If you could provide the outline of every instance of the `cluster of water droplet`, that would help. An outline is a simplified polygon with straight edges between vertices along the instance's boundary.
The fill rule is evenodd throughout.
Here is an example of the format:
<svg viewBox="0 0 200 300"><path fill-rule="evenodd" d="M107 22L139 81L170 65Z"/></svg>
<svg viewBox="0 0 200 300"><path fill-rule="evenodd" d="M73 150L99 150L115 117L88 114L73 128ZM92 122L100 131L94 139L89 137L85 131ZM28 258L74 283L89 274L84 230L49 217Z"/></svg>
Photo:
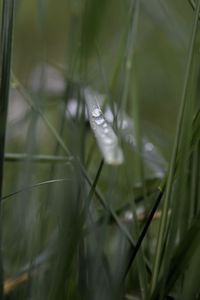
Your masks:
<svg viewBox="0 0 200 300"><path fill-rule="evenodd" d="M109 130L109 126L102 113L101 109L97 107L92 112L92 116L94 120L95 126L98 126L99 133L100 133L104 143L106 144L110 144L115 143L115 139L113 134L111 130L110 128Z"/></svg>

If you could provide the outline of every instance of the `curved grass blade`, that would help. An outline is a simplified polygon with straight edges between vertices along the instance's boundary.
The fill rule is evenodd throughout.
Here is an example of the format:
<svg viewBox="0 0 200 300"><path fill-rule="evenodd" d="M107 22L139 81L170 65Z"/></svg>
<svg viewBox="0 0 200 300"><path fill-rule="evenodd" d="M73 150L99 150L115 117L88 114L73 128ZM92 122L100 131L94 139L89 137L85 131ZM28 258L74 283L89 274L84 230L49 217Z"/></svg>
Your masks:
<svg viewBox="0 0 200 300"><path fill-rule="evenodd" d="M110 125L107 121L101 110L98 102L98 98L97 94L92 91L88 88L84 90L84 94L88 112L90 124L96 138L98 145L106 163L108 164L117 165L121 164L124 160L122 151L119 145L119 141L114 131Z"/></svg>
<svg viewBox="0 0 200 300"><path fill-rule="evenodd" d="M29 191L34 188L36 188L44 185L58 183L69 181L70 181L70 179L64 178L62 179L55 179L42 182L32 185L26 187L11 193L1 197L1 202L2 200L4 204L4 201L16 195L24 192Z"/></svg>

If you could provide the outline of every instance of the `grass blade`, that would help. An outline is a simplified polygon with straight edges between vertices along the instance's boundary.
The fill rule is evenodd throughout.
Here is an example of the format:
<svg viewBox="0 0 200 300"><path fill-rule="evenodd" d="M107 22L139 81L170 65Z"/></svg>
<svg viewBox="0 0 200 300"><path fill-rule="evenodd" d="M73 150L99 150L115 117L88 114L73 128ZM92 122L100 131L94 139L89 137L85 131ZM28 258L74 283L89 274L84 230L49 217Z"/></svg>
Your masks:
<svg viewBox="0 0 200 300"><path fill-rule="evenodd" d="M40 155L29 155L26 153L5 153L5 158L4 158L6 162L22 162L26 160L34 161L40 163L66 163L71 161L71 159L69 159L64 156L46 155L38 154Z"/></svg>
<svg viewBox="0 0 200 300"><path fill-rule="evenodd" d="M51 184L69 181L71 179L64 178L62 179L54 179L46 181L45 181L38 183L28 186L25 187L9 194L1 197L1 202L2 200L4 204L4 201L14 196L24 192L30 191L35 188L46 185Z"/></svg>
<svg viewBox="0 0 200 300"><path fill-rule="evenodd" d="M4 153L5 142L6 132L6 126L8 106L9 97L10 77L11 60L12 46L13 24L14 14L14 0L6 0L2 2L3 6L2 11L1 37L0 61L1 65L0 75L1 79L0 84L0 121L1 119L0 126L0 199L2 195L3 179L3 175ZM0 229L0 299L3 299L3 266L1 248L1 227Z"/></svg>
<svg viewBox="0 0 200 300"><path fill-rule="evenodd" d="M72 158L71 152L65 144L63 140L60 136L56 130L45 116L42 111L32 100L31 96L21 84L17 79L15 76L13 76L19 90L23 96L25 101L26 100L33 110L37 111L37 112L41 117L43 121L46 125L52 135L56 140L59 144L62 149L66 154L68 157ZM96 196L103 208L107 210L112 217L113 219L127 239L132 247L135 247L135 243L132 237L129 232L126 228L121 222L114 210L108 205L98 188L95 189L95 194ZM86 181L91 188L92 185L92 181L88 174L87 173L84 167L78 159L77 162L79 165L82 173Z"/></svg>
<svg viewBox="0 0 200 300"><path fill-rule="evenodd" d="M186 69L185 78L182 95L181 104L174 145L170 166L168 178L167 182L166 193L164 200L163 207L163 214L161 220L157 244L157 251L156 251L151 290L152 292L155 288L159 275L161 259L162 252L163 250L164 240L168 224L168 215L169 207L172 197L172 193L174 176L176 167L176 163L179 147L183 146L182 159L182 163L181 168L182 172L185 170L186 165L186 158L188 154L189 148L189 143L190 139L188 130L191 130L192 122L191 118L192 114L193 103L190 103L191 91L191 78L194 79L193 76L194 69L193 62L195 47L196 38L198 26L198 19L200 8L200 0L197 6L191 39L188 55ZM179 173L179 177L184 177L182 173Z"/></svg>
<svg viewBox="0 0 200 300"><path fill-rule="evenodd" d="M160 292L164 298L175 284L178 278L180 278L185 270L190 260L194 254L195 251L199 245L199 225L200 217L198 216L193 223L190 229L186 234L184 238L180 244L177 247L170 263L169 271L167 275L167 283L166 283L164 291L161 289L162 285L162 277L159 281L150 299L152 300L161 299L160 296Z"/></svg>
<svg viewBox="0 0 200 300"><path fill-rule="evenodd" d="M102 112L99 105L98 100L97 94L88 89L85 89L84 93L89 116L90 124L98 143L100 149L106 163L110 164L117 165L121 164L123 161L123 156L121 148L120 148L118 139L112 128L107 121Z"/></svg>

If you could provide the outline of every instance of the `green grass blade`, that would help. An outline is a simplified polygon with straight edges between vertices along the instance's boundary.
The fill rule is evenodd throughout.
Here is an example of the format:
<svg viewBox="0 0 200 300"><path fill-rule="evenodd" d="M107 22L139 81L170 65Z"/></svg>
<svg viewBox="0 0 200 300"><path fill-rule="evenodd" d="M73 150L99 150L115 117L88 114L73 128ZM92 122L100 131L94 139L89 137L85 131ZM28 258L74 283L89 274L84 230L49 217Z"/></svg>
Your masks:
<svg viewBox="0 0 200 300"><path fill-rule="evenodd" d="M16 83L20 92L21 92L24 98L29 104L32 108L33 110L37 111L48 128L52 135L60 145L63 150L66 154L68 156L71 158L72 156L68 148L65 144L63 140L59 135L56 130L51 124L47 118L44 115L40 108L36 106L36 105L32 100L31 96L30 95L24 88L16 78L14 75L14 80ZM109 207L101 193L97 187L95 190L95 194L97 198L103 207L109 212L120 229L126 237L127 239L134 248L135 245L133 239L128 231L125 227L121 222L120 220L113 209ZM91 185L92 187L92 181L90 177L88 175L84 167L84 165L83 167L79 161L78 162L79 166L80 164L81 171L90 187Z"/></svg>
<svg viewBox="0 0 200 300"><path fill-rule="evenodd" d="M57 141L60 145L64 151L68 156L70 156L70 152L68 148L63 141L63 140L56 130L49 121L46 117L43 112L33 100L31 96L23 86L17 79L13 74L14 83L15 82L19 91L22 95L25 101L29 102L28 103L34 111L38 113L48 128L53 137L55 137Z"/></svg>
<svg viewBox="0 0 200 300"><path fill-rule="evenodd" d="M27 186L16 191L1 197L1 202L2 200L4 204L4 201L14 196L25 192L30 191L35 188L46 185L57 183L61 183L66 181L70 181L70 179L64 178L62 179L54 179L45 181L35 184L28 186Z"/></svg>
<svg viewBox="0 0 200 300"><path fill-rule="evenodd" d="M162 290L162 277L161 279L157 284L155 289L150 299L152 300L161 299L160 294L162 293L163 298L162 299L167 296L167 295L175 284L178 279L182 276L188 265L190 260L193 256L196 250L199 246L199 236L200 228L199 226L200 222L200 217L198 216L193 223L189 231L185 234L184 238L180 244L179 244L175 250L174 254L170 263L169 271L167 275L167 279L166 284L164 290Z"/></svg>
<svg viewBox="0 0 200 300"><path fill-rule="evenodd" d="M0 162L0 199L2 195L3 179L4 150L5 144L6 130L7 114L9 97L10 77L11 62L12 44L13 29L14 9L14 0L3 0L1 31L0 60L0 103ZM2 250L1 243L1 233L2 231L0 227L0 299L3 299L3 266L1 250Z"/></svg>
<svg viewBox="0 0 200 300"><path fill-rule="evenodd" d="M188 0L189 3L194 10L195 10L196 5L194 0Z"/></svg>
<svg viewBox="0 0 200 300"><path fill-rule="evenodd" d="M0 91L0 117L1 121L0 126L0 180L0 196L2 193L3 169L3 160L4 154L5 136L6 128L7 114L9 97L10 77L11 60L12 42L13 23L14 5L14 0L10 0L8 1L3 1L2 17L1 38L1 51L0 55L1 71L0 76L1 74Z"/></svg>
<svg viewBox="0 0 200 300"><path fill-rule="evenodd" d="M83 5L84 5L83 23L82 42L83 51L84 59L88 59L91 54L91 53L95 48L96 39L100 31L102 19L106 10L106 6L107 6L109 2L105 0L100 1L96 0L85 0Z"/></svg>
<svg viewBox="0 0 200 300"><path fill-rule="evenodd" d="M156 255L155 256L155 260L152 280L151 291L155 289L159 274L164 239L167 227L168 219L168 212L171 199L173 184L174 176L176 167L176 163L179 147L182 146L184 150L182 158L183 158L181 167L182 173L186 166L186 162L185 160L188 155L189 143L189 133L191 129L191 119L193 103L190 103L191 90L191 78L193 78L193 61L195 50L195 44L198 27L198 19L200 8L200 0L197 6L191 39L188 55L185 76L185 78L182 95L180 111L179 112L179 116L173 150L172 156L167 183L166 194L164 199L163 208L163 213L159 230ZM179 175L183 177L183 174L179 174Z"/></svg>
<svg viewBox="0 0 200 300"><path fill-rule="evenodd" d="M110 164L117 165L121 164L123 161L123 156L121 148L120 148L118 139L115 133L110 125L107 121L102 112L99 104L98 97L95 93L88 89L85 89L84 93L89 116L90 124L95 136L102 154L106 163Z"/></svg>
<svg viewBox="0 0 200 300"><path fill-rule="evenodd" d="M161 192L160 190L158 197L157 197L155 202L151 210L144 226L138 239L129 261L125 274L125 278L126 277L131 266L135 259L137 254L140 249L140 248L150 226L155 213L158 208L158 207L163 196L164 190L164 188Z"/></svg>
<svg viewBox="0 0 200 300"><path fill-rule="evenodd" d="M70 157L69 159L64 156L58 156L41 154L35 155L29 155L25 153L5 153L5 157L4 158L6 162L22 162L26 160L35 161L33 162L42 163L67 163L71 161Z"/></svg>

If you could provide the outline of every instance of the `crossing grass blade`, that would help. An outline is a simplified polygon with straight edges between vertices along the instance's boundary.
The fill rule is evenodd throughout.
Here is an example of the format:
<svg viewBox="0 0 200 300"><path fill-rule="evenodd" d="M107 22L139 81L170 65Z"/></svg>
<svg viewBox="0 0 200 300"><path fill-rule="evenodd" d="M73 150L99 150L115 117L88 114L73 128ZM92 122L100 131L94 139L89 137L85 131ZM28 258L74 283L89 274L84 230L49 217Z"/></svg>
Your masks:
<svg viewBox="0 0 200 300"><path fill-rule="evenodd" d="M17 79L15 76L13 76L19 90L22 94L24 98L24 100L28 102L32 109L36 111L39 114L43 121L46 125L49 131L55 139L59 144L63 151L65 152L66 156L75 159L66 145L62 138L58 133L57 131L49 121L38 106L33 100L31 96L27 91ZM121 222L114 210L108 205L102 194L98 188L96 188L95 191L95 195L99 201L102 207L110 214L122 233L124 234L126 238L129 242L132 247L135 247L135 243L132 237L129 232L126 228ZM80 167L81 172L89 186L92 186L92 181L90 177L88 175L84 167L80 162L79 159L77 162Z"/></svg>
<svg viewBox="0 0 200 300"><path fill-rule="evenodd" d="M155 290L150 298L151 300L158 299L164 299L170 291L172 287L176 285L177 281L182 275L183 273L186 269L196 250L198 249L199 245L199 216L197 216L190 229L186 232L184 237L181 243L176 247L170 263L169 271L167 275L166 284L163 291L162 289L161 291L162 283L162 276L161 278L158 282L156 286ZM162 294L162 298L160 298L161 296Z"/></svg>

